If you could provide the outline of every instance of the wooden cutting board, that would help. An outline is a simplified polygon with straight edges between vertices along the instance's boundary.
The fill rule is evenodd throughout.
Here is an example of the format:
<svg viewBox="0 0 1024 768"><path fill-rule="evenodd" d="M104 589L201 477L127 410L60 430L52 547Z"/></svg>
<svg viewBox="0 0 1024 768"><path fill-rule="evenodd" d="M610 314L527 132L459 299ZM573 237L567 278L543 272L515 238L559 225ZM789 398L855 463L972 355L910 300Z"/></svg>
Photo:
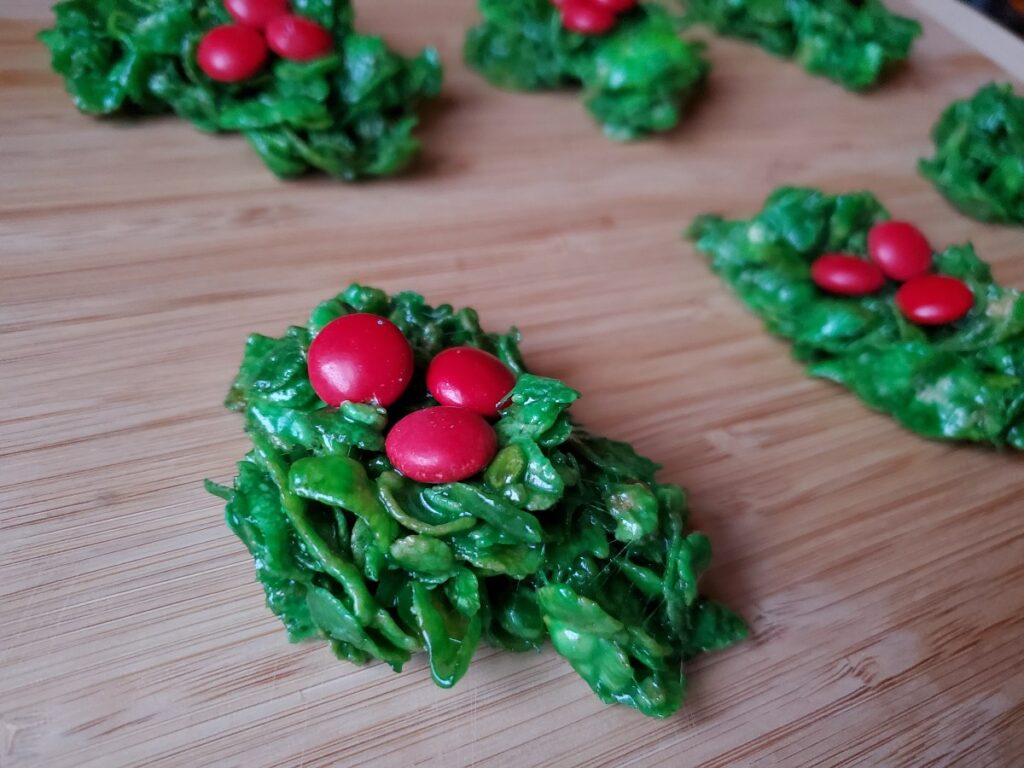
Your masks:
<svg viewBox="0 0 1024 768"><path fill-rule="evenodd" d="M668 138L622 146L603 139L572 95L516 95L492 90L459 63L462 32L477 17L471 0L360 2L360 28L384 33L405 51L437 44L448 67L444 98L425 117L423 160L406 179L350 186L324 180L274 181L240 138L201 136L180 120L104 121L77 115L32 36L48 17L42 0L5 0L0 23L0 374L3 408L0 424L0 767L15 766L437 766L1020 766L1024 747L1024 464L1020 457L923 441L828 383L810 380L721 286L679 232L699 212L747 215L780 183L874 189L895 214L918 221L937 245L972 240L1003 281L1024 287L1023 231L982 225L953 212L913 170L943 106L1005 72L931 20L911 66L875 95L860 98L746 45L713 39L711 87L690 121ZM219 407L249 331L277 333L352 280L478 308L487 327L520 326L530 366L584 390L577 414L595 431L630 441L665 464L663 477L689 487L696 522L716 544L709 589L750 619L754 640L692 666L690 698L682 714L660 723L601 703L558 656L480 651L466 679L450 692L434 688L421 657L398 676L381 664L357 668L335 661L322 645L290 646L263 601L249 558L222 522L221 503L201 490L204 476L226 481L247 445L239 419ZM956 20L957 31L1011 64L1024 65L1024 46L982 24L979 32ZM953 4L930 0L901 10L945 14Z"/></svg>

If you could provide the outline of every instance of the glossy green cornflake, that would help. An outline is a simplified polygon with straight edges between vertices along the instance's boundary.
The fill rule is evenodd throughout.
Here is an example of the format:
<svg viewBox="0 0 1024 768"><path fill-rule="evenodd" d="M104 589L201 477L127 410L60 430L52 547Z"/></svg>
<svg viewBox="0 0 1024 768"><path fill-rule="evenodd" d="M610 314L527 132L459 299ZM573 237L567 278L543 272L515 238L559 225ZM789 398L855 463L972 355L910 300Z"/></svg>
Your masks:
<svg viewBox="0 0 1024 768"><path fill-rule="evenodd" d="M39 38L51 49L53 70L64 77L66 87L80 111L99 115L174 112L205 132L241 131L271 171L284 178L318 170L346 180L395 174L407 165L420 148L413 134L418 103L439 93L442 69L436 51L428 50L415 59L406 59L390 51L380 38L353 33L351 4L346 0L292 0L293 11L317 21L332 32L336 53L310 62L283 61L273 56L263 72L240 84L217 83L205 76L196 65L196 49L205 31L231 21L220 0L65 0L54 7L56 26L41 33Z"/></svg>
<svg viewBox="0 0 1024 768"><path fill-rule="evenodd" d="M863 91L875 85L892 66L908 58L914 40L923 30L917 21L891 13L881 0L681 0L686 10L685 22L710 25L718 33L751 41L777 56L795 59L809 72L826 77L852 90Z"/></svg>
<svg viewBox="0 0 1024 768"><path fill-rule="evenodd" d="M934 183L941 193L965 214L984 221L1024 225L1024 98L1015 94L1010 84L993 84L981 88L971 99L954 102L943 114L933 130L932 135L936 148L934 158L922 160L919 167L922 174Z"/></svg>
<svg viewBox="0 0 1024 768"><path fill-rule="evenodd" d="M581 86L584 104L609 137L616 140L629 140L672 129L679 123L686 107L709 71L709 65L701 56L699 48L680 39L668 14L656 5L643 5L619 17L618 26L603 36L585 36L564 29L557 8L548 0L479 0L484 22L468 32L464 49L464 60L497 87L518 90L548 90L573 85Z"/></svg>
<svg viewBox="0 0 1024 768"><path fill-rule="evenodd" d="M890 415L908 428L928 438L982 442L1024 450L1024 298L1020 291L998 285L971 245L955 245L935 255L936 272L961 278L975 294L975 306L965 318L948 326L926 328L909 323L893 301L897 285L890 282L879 294L855 298L830 295L817 288L811 280L810 264L827 251L864 255L869 227L890 217L873 195L866 193L831 196L812 189L782 188L771 195L762 211L751 220L726 220L717 216L700 216L688 231L698 250L708 256L712 266L750 309L762 318L770 331L791 341L795 357L806 365L811 375L836 381L852 390L871 406Z"/></svg>
<svg viewBox="0 0 1024 768"><path fill-rule="evenodd" d="M239 373L227 397L228 407L243 414L253 444L230 488L209 483L209 490L227 501L226 522L251 552L270 609L282 620L292 640L327 639L338 657L360 664L378 658L399 671L414 652L426 651L435 683L448 688L464 675L480 641L512 651L538 650L547 638L605 702L627 704L650 716L665 717L679 709L685 689L682 662L700 653L725 647L747 636L742 619L698 591L698 580L712 557L708 538L689 530L683 489L654 480L658 465L637 455L629 445L593 436L572 423L567 411L580 394L560 382L524 372L514 330L502 335L483 333L473 310L428 306L417 293L387 294L355 285L314 309L309 326L316 330L342 314L363 311L388 316L414 345L418 370L409 391L388 411L368 405L347 403L336 409L326 407L312 392L304 365L311 331L293 326L280 338L250 336ZM501 450L482 475L463 482L427 487L395 473L382 449L387 426L407 412L432 404L422 387L426 363L443 348L468 344L496 354L519 376L496 428Z"/></svg>

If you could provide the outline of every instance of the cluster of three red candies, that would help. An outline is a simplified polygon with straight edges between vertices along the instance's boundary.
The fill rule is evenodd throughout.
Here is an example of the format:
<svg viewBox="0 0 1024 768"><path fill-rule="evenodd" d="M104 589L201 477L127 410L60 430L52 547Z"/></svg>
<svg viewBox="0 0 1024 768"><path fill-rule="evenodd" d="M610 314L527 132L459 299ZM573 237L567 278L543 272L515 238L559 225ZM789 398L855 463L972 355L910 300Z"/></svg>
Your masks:
<svg viewBox="0 0 1024 768"><path fill-rule="evenodd" d="M823 255L812 264L811 275L816 285L831 293L849 296L862 296L874 294L883 288L887 278L903 283L895 295L896 303L906 318L918 325L946 325L962 318L974 307L974 294L962 280L948 275L932 274L933 252L929 242L918 228L907 222L887 221L874 225L867 236L870 261L852 255L831 253Z"/></svg>
<svg viewBox="0 0 1024 768"><path fill-rule="evenodd" d="M392 426L385 440L385 450L390 461L403 475L422 483L447 483L466 479L486 468L497 452L497 437L489 421L497 418L499 407L515 385L516 377L499 359L479 349L467 346L446 348L431 360L426 375L427 390L440 405L412 411ZM413 380L414 352L400 329L384 317L359 312L341 317L326 325L310 344L307 363L310 382L322 401L336 407L347 401L388 407L398 401Z"/></svg>

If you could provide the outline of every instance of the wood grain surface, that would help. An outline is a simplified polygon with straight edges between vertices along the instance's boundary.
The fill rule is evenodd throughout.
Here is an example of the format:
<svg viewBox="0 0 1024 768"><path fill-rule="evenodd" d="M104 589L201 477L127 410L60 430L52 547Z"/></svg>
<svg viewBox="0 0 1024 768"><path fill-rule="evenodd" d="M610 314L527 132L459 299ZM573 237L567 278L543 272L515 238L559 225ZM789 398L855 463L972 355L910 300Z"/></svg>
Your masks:
<svg viewBox="0 0 1024 768"><path fill-rule="evenodd" d="M937 245L972 239L1002 281L1024 287L1022 230L984 226L954 213L913 170L934 119L947 103L1006 73L931 20L912 65L876 95L857 97L743 44L713 40L711 87L689 122L667 138L624 147L604 140L570 94L518 95L493 91L459 63L461 34L476 17L471 0L361 1L360 28L385 33L404 51L437 44L448 67L444 99L425 116L423 161L404 179L349 187L325 180L278 183L238 137L211 138L172 118L125 123L77 115L32 36L48 19L44 0L5 0L0 11L0 235L0 767L145 766L510 766L1022 766L1024 749L1024 464L1020 457L923 441L830 384L811 380L731 297L679 233L698 212L749 213L780 183L874 189L896 215L919 221ZM239 419L219 407L249 331L277 333L352 280L477 308L488 327L521 326L530 365L585 391L577 413L595 431L628 440L666 465L662 476L689 487L696 522L716 544L709 588L750 619L754 640L691 667L690 698L682 714L662 722L603 705L554 653L516 655L483 649L456 690L436 689L420 657L398 676L381 664L357 668L335 661L322 645L291 646L264 604L248 555L222 523L221 503L201 490L204 476L226 481L246 445Z"/></svg>

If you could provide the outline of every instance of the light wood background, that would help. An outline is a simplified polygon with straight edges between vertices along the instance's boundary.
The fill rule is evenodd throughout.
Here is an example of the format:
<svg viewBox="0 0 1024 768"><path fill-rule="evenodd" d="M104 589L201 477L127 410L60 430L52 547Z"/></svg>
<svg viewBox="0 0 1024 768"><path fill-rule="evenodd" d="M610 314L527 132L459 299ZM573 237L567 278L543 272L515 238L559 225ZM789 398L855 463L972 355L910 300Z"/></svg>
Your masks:
<svg viewBox="0 0 1024 768"><path fill-rule="evenodd" d="M1021 766L1024 747L1024 465L1020 457L921 441L832 385L810 380L713 277L679 232L701 211L749 214L780 183L875 189L896 214L920 222L936 245L973 240L1003 281L1024 287L1023 231L984 226L954 213L913 170L941 107L1004 72L931 20L912 66L871 97L857 97L743 44L714 40L711 87L690 121L668 138L624 147L604 140L571 95L513 95L492 90L459 64L462 31L476 18L471 0L360 2L360 28L383 32L405 51L436 43L448 67L444 99L425 119L423 161L406 179L356 186L275 182L239 137L211 138L172 118L126 123L77 115L32 36L48 16L42 0L5 0L0 23L0 378L0 767L233 766L666 766ZM222 523L221 503L201 490L204 476L226 481L246 445L239 419L219 407L249 331L277 333L352 280L477 307L488 327L521 326L530 365L584 390L577 414L595 431L634 442L690 490L696 522L716 544L709 588L748 617L755 639L691 667L691 698L682 714L662 723L602 704L555 654L517 655L483 650L455 691L435 689L420 658L398 676L382 665L357 668L335 661L323 645L290 646L264 603L247 554Z"/></svg>

